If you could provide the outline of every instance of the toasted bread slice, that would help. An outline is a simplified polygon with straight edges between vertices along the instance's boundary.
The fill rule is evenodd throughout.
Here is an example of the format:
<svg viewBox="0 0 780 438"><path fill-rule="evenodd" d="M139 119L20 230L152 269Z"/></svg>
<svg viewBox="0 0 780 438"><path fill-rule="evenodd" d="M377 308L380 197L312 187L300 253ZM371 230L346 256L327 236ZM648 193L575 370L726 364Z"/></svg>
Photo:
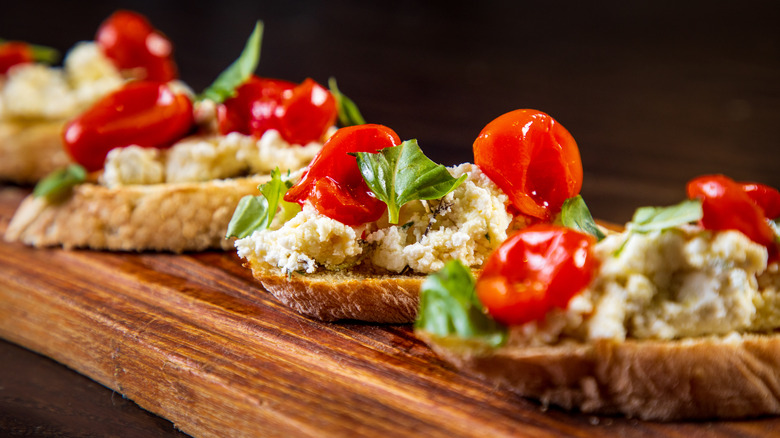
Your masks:
<svg viewBox="0 0 780 438"><path fill-rule="evenodd" d="M71 161L62 145L61 134L65 120L53 120L49 121L23 122L0 121L0 169L0 179L22 184L27 184L36 182L54 170L67 166Z"/></svg>
<svg viewBox="0 0 780 438"><path fill-rule="evenodd" d="M421 274L385 274L356 269L337 271L322 270L312 274L299 274L283 275L279 270L254 259L250 259L245 264L264 288L284 304L302 314L322 321L357 320L378 323L409 323L414 321L419 305L419 293L421 285L426 277Z"/></svg>
<svg viewBox="0 0 780 438"><path fill-rule="evenodd" d="M5 235L6 240L23 242L36 247L59 246L66 248L89 248L101 250L142 251L148 250L177 252L232 248L234 242L225 238L227 226L239 201L243 196L256 193L258 185L268 181L268 176L251 177L188 183L171 183L147 185L130 185L111 188L89 183L76 186L69 198L60 203L53 203L31 195L23 201L11 221Z"/></svg>
<svg viewBox="0 0 780 438"><path fill-rule="evenodd" d="M671 341L649 340L606 341L538 347L504 347L493 350L478 348L458 339L437 337L419 330L415 333L428 343L437 354L457 367L526 397L538 399L545 405L554 405L593 414L620 414L647 420L669 421L681 419L742 418L780 413L780 334L748 334L691 338Z"/></svg>

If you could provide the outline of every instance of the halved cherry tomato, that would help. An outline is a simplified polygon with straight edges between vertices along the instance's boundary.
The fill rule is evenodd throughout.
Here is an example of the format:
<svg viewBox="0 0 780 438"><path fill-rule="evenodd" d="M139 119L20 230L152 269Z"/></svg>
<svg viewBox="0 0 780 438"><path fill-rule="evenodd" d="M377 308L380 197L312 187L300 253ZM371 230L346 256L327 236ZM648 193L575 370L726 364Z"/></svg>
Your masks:
<svg viewBox="0 0 780 438"><path fill-rule="evenodd" d="M253 77L237 89L237 94L218 106L217 113L220 132L224 134L235 131L260 137L269 129L276 129L288 143L304 145L312 141L320 140L334 123L337 116L337 107L335 99L330 92L311 79L307 79L299 85L281 80Z"/></svg>
<svg viewBox="0 0 780 438"><path fill-rule="evenodd" d="M236 95L226 100L217 107L217 116L220 134L226 135L231 132L237 132L247 135L255 135L259 137L268 129L279 129L276 111L281 102L283 93L296 87L294 83L282 80L262 78L253 75L246 82L236 89Z"/></svg>
<svg viewBox="0 0 780 438"><path fill-rule="evenodd" d="M700 222L703 228L711 230L738 230L755 242L767 247L769 251L770 261L778 259L778 247L774 231L767 220L776 219L780 214L780 192L768 186L755 183L739 183L723 175L706 175L691 180L687 186L687 194L690 199L700 199L702 203L703 216Z"/></svg>
<svg viewBox="0 0 780 438"><path fill-rule="evenodd" d="M288 190L284 198L287 202L295 202L302 205L308 200L321 214L348 225L355 226L380 219L387 206L371 192L359 171L355 157L347 154L353 152L373 152L385 148L399 145L401 141L397 134L389 128L381 125L368 124L341 128L325 143L323 148L310 164L299 182Z"/></svg>
<svg viewBox="0 0 780 438"><path fill-rule="evenodd" d="M34 54L31 47L27 43L12 41L11 41L0 44L0 74L6 74L9 69L14 66L19 64L30 63L34 61Z"/></svg>
<svg viewBox="0 0 780 438"><path fill-rule="evenodd" d="M141 14L130 11L120 10L113 14L101 24L96 35L96 42L103 51L115 64L120 69L143 69L145 76L139 79L166 82L176 78L178 74L176 66L173 60L173 46L170 40L152 26L150 22Z"/></svg>
<svg viewBox="0 0 780 438"><path fill-rule="evenodd" d="M64 143L68 152L75 161L90 171L102 169L107 154L112 148L134 145L145 147L167 147L188 133L194 125L193 107L188 95L175 93L163 82L137 81L128 83L122 88L104 97L81 115L67 124L63 132Z"/></svg>
<svg viewBox="0 0 780 438"><path fill-rule="evenodd" d="M549 224L536 224L517 232L499 246L490 256L476 284L477 296L494 319L506 325L516 325L541 319L553 308L566 308L572 298L586 288L594 277L597 261L591 250L596 241L593 236L560 226Z"/></svg>
<svg viewBox="0 0 780 438"><path fill-rule="evenodd" d="M550 116L542 112L528 109L520 109L502 115L485 126L473 144L475 164L508 195L511 203L520 213L540 221L550 222L560 210L565 200L579 193L582 186L583 173L581 159L577 145L570 133Z"/></svg>

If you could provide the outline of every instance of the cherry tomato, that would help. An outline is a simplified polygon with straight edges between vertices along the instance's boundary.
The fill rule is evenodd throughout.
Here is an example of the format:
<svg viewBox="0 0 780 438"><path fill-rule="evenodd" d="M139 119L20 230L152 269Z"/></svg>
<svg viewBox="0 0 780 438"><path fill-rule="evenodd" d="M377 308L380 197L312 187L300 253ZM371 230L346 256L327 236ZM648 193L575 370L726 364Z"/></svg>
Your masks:
<svg viewBox="0 0 780 438"><path fill-rule="evenodd" d="M331 93L311 79L307 79L299 85L280 80L252 77L237 90L237 94L218 106L217 113L220 132L224 134L235 131L260 137L269 129L276 129L288 143L304 145L312 141L320 140L334 123L337 116L337 105Z"/></svg>
<svg viewBox="0 0 780 438"><path fill-rule="evenodd" d="M322 214L347 225L355 226L380 219L387 206L371 192L359 171L355 157L347 154L351 152L373 152L385 148L399 145L401 141L395 132L389 128L381 125L368 124L341 128L326 142L318 155L313 159L299 182L288 190L284 198L287 202L296 202L302 206L307 200Z"/></svg>
<svg viewBox="0 0 780 438"><path fill-rule="evenodd" d="M296 88L294 83L282 80L262 78L253 75L246 82L236 89L236 95L226 100L217 107L217 116L220 134L226 135L231 132L239 132L246 135L254 135L261 136L267 129L274 129L279 130L278 121L276 114L277 108L280 104L284 91Z"/></svg>
<svg viewBox="0 0 780 438"><path fill-rule="evenodd" d="M19 64L30 63L34 61L34 55L32 49L28 44L21 42L10 41L0 44L0 74L6 74L9 69L14 66Z"/></svg>
<svg viewBox="0 0 780 438"><path fill-rule="evenodd" d="M560 226L549 224L535 224L512 235L493 252L486 263L476 285L477 296L494 319L506 325L516 325L541 319L553 308L566 308L571 298L586 288L593 278L597 264L591 248L596 243L593 236Z"/></svg>
<svg viewBox="0 0 780 438"><path fill-rule="evenodd" d="M149 21L142 15L135 12L119 10L113 14L101 24L96 35L96 41L103 51L115 64L121 70L142 68L145 74L141 79L166 82L176 78L178 74L177 69L172 57L173 46L169 39L151 25Z"/></svg>
<svg viewBox="0 0 780 438"><path fill-rule="evenodd" d="M700 222L703 228L711 230L738 230L755 242L767 247L769 251L770 261L778 259L778 251L774 229L769 225L768 220L777 218L780 214L780 192L770 187L761 184L751 183L739 183L723 175L706 175L691 180L687 186L687 194L690 199L700 199L702 203L703 216Z"/></svg>
<svg viewBox="0 0 780 438"><path fill-rule="evenodd" d="M163 82L136 81L127 83L124 87L106 96L78 117L67 124L63 132L63 138L66 149L73 159L91 172L102 168L107 154L112 148L134 145L145 147L167 147L188 133L194 125L193 108L191 101L185 94L176 94Z"/></svg>
<svg viewBox="0 0 780 438"><path fill-rule="evenodd" d="M502 115L485 126L473 144L475 164L507 194L512 205L521 213L541 221L550 222L560 210L565 200L579 193L582 186L583 173L581 159L576 142L566 129L545 113L528 109L520 109Z"/></svg>

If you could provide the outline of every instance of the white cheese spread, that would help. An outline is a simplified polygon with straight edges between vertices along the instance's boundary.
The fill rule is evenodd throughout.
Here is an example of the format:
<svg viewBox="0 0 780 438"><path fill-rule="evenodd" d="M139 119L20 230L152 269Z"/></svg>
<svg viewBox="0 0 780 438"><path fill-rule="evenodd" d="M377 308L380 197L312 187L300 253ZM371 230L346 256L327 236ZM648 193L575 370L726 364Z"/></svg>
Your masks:
<svg viewBox="0 0 780 438"><path fill-rule="evenodd" d="M243 258L262 261L287 273L294 272L314 273L319 268L331 269L358 262L393 272L400 272L408 268L420 273L429 273L440 269L446 261L458 258L471 266L480 266L492 250L506 238L506 233L512 221L512 215L506 211L507 196L473 164L467 163L448 169L455 178L466 173L467 178L459 187L439 201L413 201L402 207L399 224L388 225L386 215L377 222L356 227L347 226L317 213L308 203L297 216L277 229L262 230L236 242L239 255Z"/></svg>

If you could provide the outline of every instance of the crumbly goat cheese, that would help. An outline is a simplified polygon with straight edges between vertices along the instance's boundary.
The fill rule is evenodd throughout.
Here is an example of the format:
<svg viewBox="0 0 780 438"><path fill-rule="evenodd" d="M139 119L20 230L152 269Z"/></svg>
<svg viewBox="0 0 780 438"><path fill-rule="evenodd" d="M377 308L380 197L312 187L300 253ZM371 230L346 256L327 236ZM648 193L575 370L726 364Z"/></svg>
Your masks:
<svg viewBox="0 0 780 438"><path fill-rule="evenodd" d="M393 272L401 272L408 267L417 272L428 273L438 270L449 260L458 258L471 266L480 266L492 250L507 237L506 233L513 218L504 208L509 199L474 165L469 163L448 169L455 178L467 173L467 179L455 190L440 201L429 202L415 201L402 207L399 225L388 225L386 216L375 223L354 227L347 226L322 215L309 205L305 205L302 212L279 228L260 231L236 242L239 255L244 258L263 261L288 273L299 271L311 273L320 267L331 269L360 261Z"/></svg>
<svg viewBox="0 0 780 438"><path fill-rule="evenodd" d="M224 136L191 137L178 142L169 149L156 152L139 153L138 147L126 147L114 149L107 157L102 181L104 185L111 187L132 184L149 184L163 182L199 182L234 177L247 174L266 174L277 167L284 170L301 168L310 162L322 147L320 142L312 142L305 146L295 146L288 143L274 130L269 130L259 139L234 132ZM163 169L158 175L158 167Z"/></svg>
<svg viewBox="0 0 780 438"><path fill-rule="evenodd" d="M567 309L550 312L544 321L529 323L512 329L511 343L519 345L539 345L570 341L591 341L602 339L621 341L627 338L644 339L671 339L709 335L723 335L737 331L758 331L780 327L780 276L776 263L767 268L767 249L735 231L711 232L694 227L683 227L678 229L644 234L622 233L609 236L597 244L595 251L601 263L597 276L588 289L573 299Z"/></svg>
<svg viewBox="0 0 780 438"><path fill-rule="evenodd" d="M85 42L77 45L69 52L64 61L65 69L50 67L40 64L25 64L16 66L11 69L0 93L0 98L3 118L14 119L46 119L53 120L70 118L83 110L107 93L121 86L124 80L120 73L99 49L95 43Z"/></svg>

